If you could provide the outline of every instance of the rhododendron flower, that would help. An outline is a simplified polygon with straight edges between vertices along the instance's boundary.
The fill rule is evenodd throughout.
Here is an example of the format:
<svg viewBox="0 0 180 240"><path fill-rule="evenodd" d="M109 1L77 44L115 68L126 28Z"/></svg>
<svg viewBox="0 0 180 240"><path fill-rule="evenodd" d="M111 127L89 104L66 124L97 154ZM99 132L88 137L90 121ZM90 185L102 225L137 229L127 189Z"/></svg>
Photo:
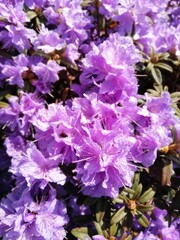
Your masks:
<svg viewBox="0 0 180 240"><path fill-rule="evenodd" d="M21 174L26 180L28 184L28 186L31 186L34 182L37 179L42 181L42 187L45 187L48 183L49 182L54 182L59 184L62 185L65 183L66 177L62 172L58 166L59 164L59 160L57 155L57 157L45 158L41 152L35 147L31 146L31 148L27 148L26 155L17 160L16 158L11 160L13 161L12 162L11 171L16 174Z"/></svg>
<svg viewBox="0 0 180 240"><path fill-rule="evenodd" d="M34 201L34 199L37 199L37 195L31 193L27 189L23 190L22 195L20 195L20 189L15 189L13 193L9 194L5 200L4 198L0 205L0 236L3 236L4 239L14 239L23 240L30 239L34 240L38 239L43 240L56 240L58 239L63 240L66 235L66 233L63 227L67 222L66 210L62 202L56 199L55 192L52 188L49 192L45 191L41 193L41 198L39 202Z"/></svg>
<svg viewBox="0 0 180 240"><path fill-rule="evenodd" d="M27 57L23 54L21 54L16 57L13 58L13 61L8 61L6 64L2 65L2 71L3 75L7 78L8 83L11 85L18 85L19 87L23 87L24 85L24 81L22 77L22 74L23 72L28 70L28 61Z"/></svg>
<svg viewBox="0 0 180 240"><path fill-rule="evenodd" d="M35 50L42 50L46 53L49 53L54 51L55 50L62 50L65 46L65 42L64 40L60 38L59 34L51 30L50 32L43 24L41 27L40 33L38 35L31 39L31 41L34 46Z"/></svg>
<svg viewBox="0 0 180 240"><path fill-rule="evenodd" d="M128 137L121 135L121 130L118 137L117 132L113 132L106 130L101 129L100 124L93 128L86 129L87 135L77 137L78 142L75 145L76 155L78 156L76 172L77 172L77 177L82 183L82 190L84 194L89 195L95 197L106 196L115 197L118 195L118 191L119 187L124 185L131 186L131 180L134 172L136 168L129 161L127 154L132 144ZM126 172L126 174L123 173Z"/></svg>
<svg viewBox="0 0 180 240"><path fill-rule="evenodd" d="M32 71L38 76L38 80L33 81L33 85L35 85L38 91L45 93L47 93L48 92L50 88L52 83L57 82L55 81L59 80L58 72L64 69L65 68L60 66L53 60L51 60L46 63L48 64L45 64L41 62L36 65L32 65Z"/></svg>

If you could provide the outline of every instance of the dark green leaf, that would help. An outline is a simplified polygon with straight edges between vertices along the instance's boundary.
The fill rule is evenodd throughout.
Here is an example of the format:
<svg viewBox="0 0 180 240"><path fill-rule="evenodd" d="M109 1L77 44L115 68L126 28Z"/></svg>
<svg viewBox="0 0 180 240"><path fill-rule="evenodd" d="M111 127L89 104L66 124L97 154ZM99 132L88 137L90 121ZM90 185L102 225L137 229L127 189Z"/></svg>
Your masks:
<svg viewBox="0 0 180 240"><path fill-rule="evenodd" d="M134 176L133 180L132 189L135 190L136 190L139 184L139 182L140 178L139 173L136 173Z"/></svg>
<svg viewBox="0 0 180 240"><path fill-rule="evenodd" d="M80 228L76 228L72 229L71 234L72 232L72 236L73 235L81 240L88 239L86 240L91 240L91 239L88 234L88 228L86 227L82 227Z"/></svg>
<svg viewBox="0 0 180 240"><path fill-rule="evenodd" d="M110 226L110 236L115 236L118 228L118 225L116 224L114 224Z"/></svg>
<svg viewBox="0 0 180 240"><path fill-rule="evenodd" d="M165 63L157 62L159 63L155 64L155 67L160 68L166 70L170 72L173 72L173 70L171 66Z"/></svg>
<svg viewBox="0 0 180 240"><path fill-rule="evenodd" d="M123 191L130 194L134 194L135 192L135 190L133 189L128 188L124 188Z"/></svg>
<svg viewBox="0 0 180 240"><path fill-rule="evenodd" d="M144 227L148 227L149 226L149 222L146 216L137 210L137 213L136 218L139 223Z"/></svg>
<svg viewBox="0 0 180 240"><path fill-rule="evenodd" d="M73 63L69 60L66 58L61 56L61 63L64 65L77 71L78 70L78 66L77 65Z"/></svg>
<svg viewBox="0 0 180 240"><path fill-rule="evenodd" d="M133 195L132 198L133 199L138 199L140 196L142 192L142 184L139 184L136 189L136 190Z"/></svg>
<svg viewBox="0 0 180 240"><path fill-rule="evenodd" d="M122 204L124 201L122 198L115 198L113 201L113 202Z"/></svg>
<svg viewBox="0 0 180 240"><path fill-rule="evenodd" d="M157 84L161 85L162 83L162 76L161 71L157 68L153 67L151 70L152 75Z"/></svg>
<svg viewBox="0 0 180 240"><path fill-rule="evenodd" d="M101 224L95 221L93 222L96 229L97 233L103 236L103 234L104 236L103 231L101 227Z"/></svg>
<svg viewBox="0 0 180 240"><path fill-rule="evenodd" d="M152 200L153 196L154 198L155 192L155 190L154 192L152 188L149 189L145 192L144 193L138 200L139 203L145 203L151 200Z"/></svg>
<svg viewBox="0 0 180 240"><path fill-rule="evenodd" d="M122 208L118 210L112 218L111 221L111 225L116 224L114 223L118 223L126 216L127 212L125 208L125 206L122 207Z"/></svg>
<svg viewBox="0 0 180 240"><path fill-rule="evenodd" d="M143 212L148 212L153 210L154 208L154 206L152 205L138 205L137 207L138 211Z"/></svg>

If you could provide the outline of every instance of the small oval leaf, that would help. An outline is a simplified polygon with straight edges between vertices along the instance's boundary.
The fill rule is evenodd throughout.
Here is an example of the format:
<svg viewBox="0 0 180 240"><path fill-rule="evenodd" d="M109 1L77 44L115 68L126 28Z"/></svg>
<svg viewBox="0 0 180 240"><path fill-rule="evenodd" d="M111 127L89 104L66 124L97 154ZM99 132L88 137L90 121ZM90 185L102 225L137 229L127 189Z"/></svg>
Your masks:
<svg viewBox="0 0 180 240"><path fill-rule="evenodd" d="M138 205L137 207L138 211L143 212L148 212L153 210L154 208L154 206L152 205Z"/></svg>
<svg viewBox="0 0 180 240"><path fill-rule="evenodd" d="M118 210L112 218L111 221L111 225L119 222L127 215L127 213L124 205L122 208Z"/></svg>
<svg viewBox="0 0 180 240"><path fill-rule="evenodd" d="M140 196L142 192L142 184L139 184L137 187L135 192L132 198L133 199L138 199Z"/></svg>
<svg viewBox="0 0 180 240"><path fill-rule="evenodd" d="M137 210L137 213L136 218L139 223L144 227L148 227L149 226L149 222L145 215L140 212Z"/></svg>
<svg viewBox="0 0 180 240"><path fill-rule="evenodd" d="M118 225L116 224L114 224L110 226L110 236L115 236L118 228Z"/></svg>
<svg viewBox="0 0 180 240"><path fill-rule="evenodd" d="M143 194L138 200L139 203L144 203L150 201L148 200L152 200L152 199L155 194L155 190L154 192L152 188L149 189L145 192Z"/></svg>
<svg viewBox="0 0 180 240"><path fill-rule="evenodd" d="M162 76L161 71L157 68L153 67L151 70L152 75L157 84L161 85L162 83Z"/></svg>
<svg viewBox="0 0 180 240"><path fill-rule="evenodd" d="M98 234L103 235L103 231L101 227L101 224L95 221L93 222L95 227Z"/></svg>
<svg viewBox="0 0 180 240"><path fill-rule="evenodd" d="M155 64L155 68L156 67L166 70L170 72L173 72L173 68L169 65L165 63L157 62L159 63Z"/></svg>
<svg viewBox="0 0 180 240"><path fill-rule="evenodd" d="M0 102L0 108L5 108L9 106L9 104L5 102L1 101Z"/></svg>
<svg viewBox="0 0 180 240"><path fill-rule="evenodd" d="M31 20L36 17L37 17L37 13L34 11L29 11L26 13L28 18Z"/></svg>
<svg viewBox="0 0 180 240"><path fill-rule="evenodd" d="M83 227L79 228L75 228L71 230L72 235L73 235L81 240L87 239L85 240L91 240L91 239L88 234L88 228L86 227Z"/></svg>

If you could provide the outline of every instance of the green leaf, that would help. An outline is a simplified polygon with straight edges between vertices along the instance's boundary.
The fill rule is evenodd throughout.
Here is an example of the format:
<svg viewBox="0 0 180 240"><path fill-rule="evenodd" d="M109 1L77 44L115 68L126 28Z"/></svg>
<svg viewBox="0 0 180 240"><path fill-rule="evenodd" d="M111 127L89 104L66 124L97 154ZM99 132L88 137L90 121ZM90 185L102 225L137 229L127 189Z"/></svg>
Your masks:
<svg viewBox="0 0 180 240"><path fill-rule="evenodd" d="M180 95L180 92L174 92L172 93L171 94L171 98L178 97L179 99Z"/></svg>
<svg viewBox="0 0 180 240"><path fill-rule="evenodd" d="M113 202L122 204L124 201L124 200L119 198L115 198L114 200L113 198Z"/></svg>
<svg viewBox="0 0 180 240"><path fill-rule="evenodd" d="M150 61L147 65L146 69L150 72L154 66L155 65L151 62Z"/></svg>
<svg viewBox="0 0 180 240"><path fill-rule="evenodd" d="M178 98L174 98L176 97L172 98L172 103L178 103L180 99L180 97Z"/></svg>
<svg viewBox="0 0 180 240"><path fill-rule="evenodd" d="M37 13L34 11L29 11L26 13L28 18L31 20L36 17L37 17Z"/></svg>
<svg viewBox="0 0 180 240"><path fill-rule="evenodd" d="M153 46L151 46L150 49L150 55L152 59L155 55L155 52Z"/></svg>
<svg viewBox="0 0 180 240"><path fill-rule="evenodd" d="M156 84L153 84L154 87L157 92L159 92L160 96L162 94L163 90L163 85L161 83L161 85L154 83Z"/></svg>
<svg viewBox="0 0 180 240"><path fill-rule="evenodd" d="M103 231L101 227L101 224L95 221L93 222L95 227L98 234L103 236L103 234L104 236Z"/></svg>
<svg viewBox="0 0 180 240"><path fill-rule="evenodd" d="M132 235L130 235L126 238L124 239L126 240L131 240L132 239Z"/></svg>
<svg viewBox="0 0 180 240"><path fill-rule="evenodd" d="M161 60L168 60L169 56L170 56L169 53L158 53L158 59Z"/></svg>
<svg viewBox="0 0 180 240"><path fill-rule="evenodd" d="M174 109L177 116L180 117L180 110L175 102L174 104L173 102L172 106Z"/></svg>
<svg viewBox="0 0 180 240"><path fill-rule="evenodd" d="M72 229L71 234L72 232L72 236L73 235L81 240L87 239L85 240L91 240L90 236L88 234L88 228L86 227L82 227L80 228L76 228Z"/></svg>
<svg viewBox="0 0 180 240"><path fill-rule="evenodd" d="M118 223L127 215L127 212L124 205L122 208L118 210L112 218L110 223L111 223L112 226L113 224Z"/></svg>
<svg viewBox="0 0 180 240"><path fill-rule="evenodd" d="M110 236L115 236L118 228L118 225L116 224L114 224L110 226Z"/></svg>
<svg viewBox="0 0 180 240"><path fill-rule="evenodd" d="M139 184L140 178L139 173L136 173L134 176L133 180L132 189L135 190L136 190Z"/></svg>
<svg viewBox="0 0 180 240"><path fill-rule="evenodd" d="M137 210L136 213L137 213L136 218L139 223L144 227L148 227L149 226L149 222L145 215L140 212Z"/></svg>
<svg viewBox="0 0 180 240"><path fill-rule="evenodd" d="M62 57L61 55L61 63L66 66L71 68L77 71L78 70L78 66L70 61L70 60L65 57Z"/></svg>
<svg viewBox="0 0 180 240"><path fill-rule="evenodd" d="M171 98L173 103L179 102L180 98L180 92L173 92L175 93L171 93Z"/></svg>
<svg viewBox="0 0 180 240"><path fill-rule="evenodd" d="M9 106L9 104L5 102L1 101L0 102L0 108L4 108Z"/></svg>
<svg viewBox="0 0 180 240"><path fill-rule="evenodd" d="M7 18L3 17L5 16L0 16L0 21L1 21L5 22L10 23Z"/></svg>
<svg viewBox="0 0 180 240"><path fill-rule="evenodd" d="M92 5L90 4L94 1L92 0L84 0L83 2L82 0L81 7L86 7L90 5Z"/></svg>
<svg viewBox="0 0 180 240"><path fill-rule="evenodd" d="M142 184L139 184L136 189L136 192L135 190L133 197L132 195L132 199L138 199L140 196L142 192Z"/></svg>
<svg viewBox="0 0 180 240"><path fill-rule="evenodd" d="M154 209L154 205L138 205L137 207L138 211L143 212L148 212L153 210Z"/></svg>
<svg viewBox="0 0 180 240"><path fill-rule="evenodd" d="M153 67L151 70L152 75L157 84L161 85L162 83L162 76L161 71L157 68Z"/></svg>
<svg viewBox="0 0 180 240"><path fill-rule="evenodd" d="M159 62L155 64L155 68L156 67L166 70L170 72L173 72L173 68L169 65L165 63L163 63Z"/></svg>
<svg viewBox="0 0 180 240"><path fill-rule="evenodd" d="M149 201L149 200L153 200L152 199L155 194L155 190L154 192L152 188L149 189L145 192L144 193L138 200L139 203L145 203Z"/></svg>
<svg viewBox="0 0 180 240"><path fill-rule="evenodd" d="M160 95L160 93L153 89L147 89L148 94L152 95L150 96L159 97Z"/></svg>
<svg viewBox="0 0 180 240"><path fill-rule="evenodd" d="M133 189L128 188L124 188L123 191L130 194L134 194L135 192L135 190Z"/></svg>

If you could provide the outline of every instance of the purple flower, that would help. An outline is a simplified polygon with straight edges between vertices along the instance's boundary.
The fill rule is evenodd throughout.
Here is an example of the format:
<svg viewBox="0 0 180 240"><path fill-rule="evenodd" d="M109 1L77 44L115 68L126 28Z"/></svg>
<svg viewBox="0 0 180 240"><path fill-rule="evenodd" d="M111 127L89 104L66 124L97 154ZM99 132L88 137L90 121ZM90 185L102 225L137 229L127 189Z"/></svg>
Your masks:
<svg viewBox="0 0 180 240"><path fill-rule="evenodd" d="M46 53L49 53L54 51L55 50L63 50L61 49L65 48L65 42L59 35L59 34L54 31L50 30L43 25L42 24L40 32L37 37L36 35L34 38L31 38L31 41L33 45L35 50L42 50Z"/></svg>
<svg viewBox="0 0 180 240"><path fill-rule="evenodd" d="M174 226L170 226L170 227L163 228L161 231L160 235L162 236L163 240L167 240L178 239L180 238L180 233Z"/></svg>
<svg viewBox="0 0 180 240"><path fill-rule="evenodd" d="M82 190L84 194L96 197L105 196L114 197L118 196L119 188L125 185L131 186L131 180L134 173L135 169L128 161L127 153L131 144L131 140L126 136L122 134L121 130L112 131L106 130L102 127L97 119L96 125L91 128L83 128L87 133L77 138L77 142L74 147L78 158L77 163L76 174L77 172L77 178L81 180L82 184ZM126 174L123 174L125 170Z"/></svg>
<svg viewBox="0 0 180 240"><path fill-rule="evenodd" d="M64 69L66 69L65 68L58 65L55 60L51 60L46 63L48 64L45 64L41 62L36 65L32 65L32 71L38 76L38 80L37 81L33 81L33 85L35 85L38 91L44 93L50 92L49 91L51 87L51 84L59 80L58 72Z"/></svg>
<svg viewBox="0 0 180 240"><path fill-rule="evenodd" d="M34 199L38 200L37 199L38 195L32 194L35 196L32 196L31 192L26 189L22 192L22 186L20 188L22 195L18 192L18 188L14 190L14 192L8 195L6 199L3 199L0 205L0 235L5 239L12 239L24 240L28 239L37 240L56 240L58 239L63 240L66 235L66 233L63 227L67 222L66 210L64 206L60 201L55 198L56 195L55 190L51 189L48 192L47 190L41 193L40 192L41 200L35 202Z"/></svg>
<svg viewBox="0 0 180 240"><path fill-rule="evenodd" d="M1 109L0 110L0 123L4 125L4 127L6 127L10 128L11 131L15 131L20 125L19 112L20 114L20 107L18 101L18 97L12 96L14 97L10 97L9 101L10 105Z"/></svg>
<svg viewBox="0 0 180 240"><path fill-rule="evenodd" d="M155 139L153 135L152 137L151 135L147 133L136 137L136 141L132 148L131 147L131 152L133 159L134 162L142 163L142 165L146 167L151 166L154 162L156 158L157 154L158 144Z"/></svg>
<svg viewBox="0 0 180 240"><path fill-rule="evenodd" d="M14 135L11 135L5 139L5 141L6 151L9 156L14 158L19 159L21 158L26 148L25 147L25 140L20 136L16 134L16 131Z"/></svg>
<svg viewBox="0 0 180 240"><path fill-rule="evenodd" d="M29 49L31 47L29 39L34 38L36 34L34 30L26 28L27 27L17 26L17 27L13 25L8 25L10 26L6 26L6 28L8 31L9 38L11 38L11 40L16 49L20 52L23 52L24 49Z"/></svg>
<svg viewBox="0 0 180 240"><path fill-rule="evenodd" d="M13 58L13 61L7 61L6 64L2 65L3 69L2 70L3 75L7 78L7 82L8 81L10 85L18 85L19 87L23 87L24 85L24 81L22 77L22 74L23 72L28 70L28 61L27 57L23 54L21 54L16 57Z"/></svg>
<svg viewBox="0 0 180 240"><path fill-rule="evenodd" d="M146 94L146 97L147 101L145 105L150 113L151 119L152 122L158 124L158 123L167 127L167 126L172 124L173 125L177 120L174 114L174 110L172 107L172 102L170 94L167 92L163 92L161 95L161 97L148 97Z"/></svg>
<svg viewBox="0 0 180 240"><path fill-rule="evenodd" d="M78 60L79 56L80 58L80 53L78 52L78 48L77 44L73 43L69 43L71 44L68 44L66 48L64 54L63 52L63 56L64 56L73 63L75 64L75 60Z"/></svg>
<svg viewBox="0 0 180 240"><path fill-rule="evenodd" d="M20 173L26 180L28 184L28 187L32 185L36 179L38 179L42 181L42 187L46 186L48 182L54 182L62 185L65 183L66 177L62 172L58 166L59 164L59 160L58 156L48 157L50 158L45 158L43 155L35 146L31 145L26 151L26 155L17 160L17 158L12 159L12 163L11 170L14 174L18 174Z"/></svg>
<svg viewBox="0 0 180 240"><path fill-rule="evenodd" d="M31 9L34 9L36 7L43 8L47 2L47 0L24 0L24 1L26 5L27 6Z"/></svg>
<svg viewBox="0 0 180 240"><path fill-rule="evenodd" d="M29 39L35 36L37 34L36 33L33 29L29 29L24 26L25 24L26 23L30 21L25 12L24 13L24 8L23 1L14 2L14 4L12 0L12 2L7 2L6 4L2 3L0 3L0 15L4 17L7 22L3 25L6 30L1 31L0 38L1 39L5 48L12 47L12 46L16 48L19 52L21 52L25 49L29 49L30 48L30 44Z"/></svg>
<svg viewBox="0 0 180 240"><path fill-rule="evenodd" d="M88 31L92 26L90 18L87 14L86 10L81 9L81 1L79 0L75 0L73 1L64 1L58 2L60 1L55 1L55 12L59 12L61 19L60 23L57 27L57 32L62 35L63 35L63 37L68 43L72 43L76 42L77 43L81 43L85 41L88 37ZM78 20L81 19L81 21Z"/></svg>
<svg viewBox="0 0 180 240"><path fill-rule="evenodd" d="M3 0L3 3L0 3L0 15L7 19L9 23L13 23L15 25L24 26L22 25L26 22L29 22L29 20L25 12L24 13L23 5L23 1L18 1L14 4L11 3L14 1L8 1L10 2L5 1L5 3Z"/></svg>
<svg viewBox="0 0 180 240"><path fill-rule="evenodd" d="M133 43L131 37L121 37L118 33L114 33L109 36L110 37L98 46L94 45L91 51L87 53L84 59L82 60L83 64L83 72L80 77L80 80L82 88L82 93L88 90L97 92L101 94L107 93L107 95L119 93L121 92L120 96L118 100L126 99L132 95L136 95L137 91L137 80L134 76L134 68L131 66L140 60L140 56Z"/></svg>
<svg viewBox="0 0 180 240"><path fill-rule="evenodd" d="M25 115L30 117L30 118L35 116L36 113L37 115L38 110L39 110L44 107L43 99L38 99L37 95L35 94L29 93L29 94L22 92L21 91L20 105L20 109L24 116L25 116Z"/></svg>
<svg viewBox="0 0 180 240"><path fill-rule="evenodd" d="M44 153L47 157L55 155L59 155L61 163L69 163L75 158L75 154L73 148L73 140L77 134L76 132L76 128L79 124L79 118L78 114L74 114L70 108L66 106L66 107L61 104L50 104L47 109L41 109L35 117L34 117L32 122L36 129L36 137L38 144L39 149Z"/></svg>

